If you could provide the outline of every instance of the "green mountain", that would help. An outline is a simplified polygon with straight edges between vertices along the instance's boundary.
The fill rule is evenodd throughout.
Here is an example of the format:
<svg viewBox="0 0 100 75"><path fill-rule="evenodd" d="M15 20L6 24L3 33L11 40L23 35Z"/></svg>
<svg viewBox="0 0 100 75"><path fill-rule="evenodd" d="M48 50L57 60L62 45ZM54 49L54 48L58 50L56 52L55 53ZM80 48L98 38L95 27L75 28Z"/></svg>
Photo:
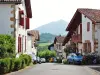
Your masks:
<svg viewBox="0 0 100 75"><path fill-rule="evenodd" d="M38 30L40 34L45 33L49 33L55 35L61 35L59 34L64 35L66 35L66 31L65 30L67 26L68 23L66 21L62 20L58 20L58 21L51 22L47 24L41 26L35 29L36 30Z"/></svg>
<svg viewBox="0 0 100 75"><path fill-rule="evenodd" d="M54 39L56 35L55 35L48 33L44 33L40 34L40 39L39 43L48 43L49 41L49 43L54 41Z"/></svg>

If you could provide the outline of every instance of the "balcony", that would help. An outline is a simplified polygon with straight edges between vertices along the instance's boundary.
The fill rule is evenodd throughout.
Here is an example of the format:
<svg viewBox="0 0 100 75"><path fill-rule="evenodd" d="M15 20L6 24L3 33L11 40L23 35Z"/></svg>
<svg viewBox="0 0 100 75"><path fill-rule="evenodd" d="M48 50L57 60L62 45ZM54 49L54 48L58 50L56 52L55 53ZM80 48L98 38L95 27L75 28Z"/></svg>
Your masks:
<svg viewBox="0 0 100 75"><path fill-rule="evenodd" d="M73 35L72 38L72 42L78 43L82 42L82 35L80 34L76 34L78 35Z"/></svg>
<svg viewBox="0 0 100 75"><path fill-rule="evenodd" d="M21 4L21 1L23 0L0 0L0 4Z"/></svg>

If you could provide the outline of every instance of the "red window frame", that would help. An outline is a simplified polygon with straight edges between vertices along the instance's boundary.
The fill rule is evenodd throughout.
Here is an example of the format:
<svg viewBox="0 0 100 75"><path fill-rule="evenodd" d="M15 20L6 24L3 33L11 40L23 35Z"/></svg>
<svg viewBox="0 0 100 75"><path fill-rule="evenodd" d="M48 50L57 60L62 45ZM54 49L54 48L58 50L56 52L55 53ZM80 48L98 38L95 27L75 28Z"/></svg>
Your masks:
<svg viewBox="0 0 100 75"><path fill-rule="evenodd" d="M90 22L87 22L87 31L90 31Z"/></svg>

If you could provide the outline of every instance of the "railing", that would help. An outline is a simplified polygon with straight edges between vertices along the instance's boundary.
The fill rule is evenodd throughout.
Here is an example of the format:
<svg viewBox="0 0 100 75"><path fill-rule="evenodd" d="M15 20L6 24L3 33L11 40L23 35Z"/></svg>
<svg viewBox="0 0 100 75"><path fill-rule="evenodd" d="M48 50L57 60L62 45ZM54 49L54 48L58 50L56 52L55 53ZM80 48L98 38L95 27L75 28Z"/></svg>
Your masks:
<svg viewBox="0 0 100 75"><path fill-rule="evenodd" d="M8 4L20 4L22 0L0 0L0 5L1 3Z"/></svg>
<svg viewBox="0 0 100 75"><path fill-rule="evenodd" d="M82 35L78 34L77 35L73 35L72 38L72 42L82 42Z"/></svg>

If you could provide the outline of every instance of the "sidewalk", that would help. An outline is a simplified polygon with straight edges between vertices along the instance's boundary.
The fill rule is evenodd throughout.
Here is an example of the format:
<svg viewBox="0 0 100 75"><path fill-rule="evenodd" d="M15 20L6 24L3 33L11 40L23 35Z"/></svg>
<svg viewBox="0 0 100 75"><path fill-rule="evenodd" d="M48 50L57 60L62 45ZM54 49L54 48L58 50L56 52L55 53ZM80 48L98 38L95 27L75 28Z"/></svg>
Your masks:
<svg viewBox="0 0 100 75"><path fill-rule="evenodd" d="M88 71L92 73L92 75L100 75L100 65L86 65L84 66L87 70Z"/></svg>

